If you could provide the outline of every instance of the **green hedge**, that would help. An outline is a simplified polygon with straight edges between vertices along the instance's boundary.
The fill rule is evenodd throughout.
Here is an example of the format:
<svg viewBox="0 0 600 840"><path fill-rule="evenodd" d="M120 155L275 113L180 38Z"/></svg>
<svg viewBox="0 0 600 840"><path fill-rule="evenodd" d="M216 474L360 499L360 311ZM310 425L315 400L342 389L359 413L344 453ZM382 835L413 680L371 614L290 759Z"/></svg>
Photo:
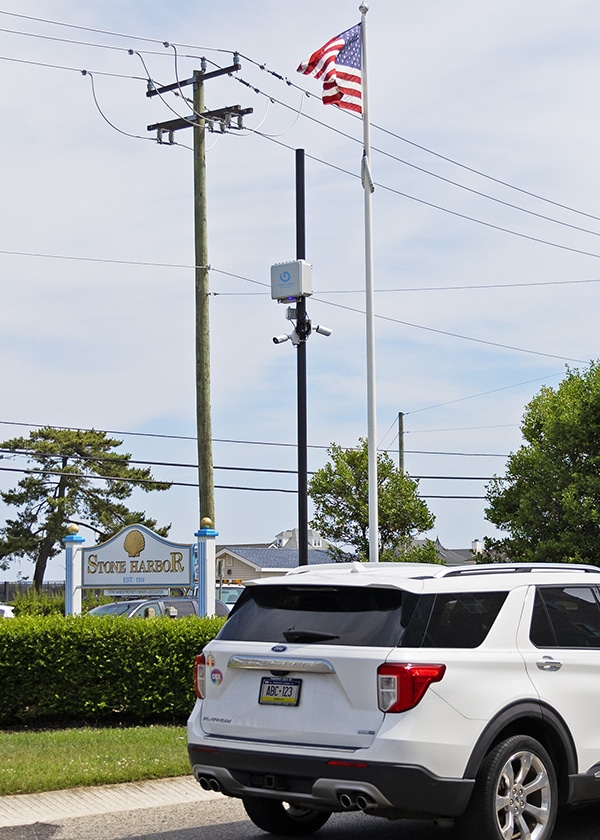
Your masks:
<svg viewBox="0 0 600 840"><path fill-rule="evenodd" d="M219 618L200 618L129 620L118 617L24 616L0 620L0 727L77 724L145 724L155 722L184 722L194 704L193 673L194 657L216 634L225 619Z"/></svg>

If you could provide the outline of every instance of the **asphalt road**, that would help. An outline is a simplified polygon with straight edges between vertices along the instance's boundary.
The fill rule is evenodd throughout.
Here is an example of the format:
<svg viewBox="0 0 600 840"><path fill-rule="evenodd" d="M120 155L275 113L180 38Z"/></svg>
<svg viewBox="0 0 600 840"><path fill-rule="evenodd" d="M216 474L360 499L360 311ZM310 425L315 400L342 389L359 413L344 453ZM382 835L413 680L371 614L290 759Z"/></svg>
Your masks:
<svg viewBox="0 0 600 840"><path fill-rule="evenodd" d="M39 822L32 825L0 828L0 840L255 840L272 837L258 830L246 817L242 805L236 800L221 798L190 805L179 805L67 819L50 823ZM454 829L437 826L431 823L406 821L390 822L360 814L333 815L328 823L314 836L320 840L400 840L405 837L411 840L456 840ZM553 840L598 840L598 828L600 817L600 805L562 815L555 831Z"/></svg>

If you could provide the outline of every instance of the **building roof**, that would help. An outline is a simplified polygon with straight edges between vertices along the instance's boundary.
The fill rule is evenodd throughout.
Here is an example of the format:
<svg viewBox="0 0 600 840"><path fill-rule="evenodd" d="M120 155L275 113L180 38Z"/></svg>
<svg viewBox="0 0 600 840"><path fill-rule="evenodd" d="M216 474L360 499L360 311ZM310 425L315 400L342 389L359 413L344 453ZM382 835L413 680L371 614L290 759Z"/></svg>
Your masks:
<svg viewBox="0 0 600 840"><path fill-rule="evenodd" d="M442 563L449 566L470 564L474 563L475 554L472 548L458 549L449 549L444 546L437 537L433 543L437 553ZM415 539L412 541L414 546L421 546L425 544L426 539Z"/></svg>
<svg viewBox="0 0 600 840"><path fill-rule="evenodd" d="M298 529L280 533L272 544L218 545L216 555L219 559L226 553L237 558L257 570L285 570L297 567L299 553L295 537ZM447 549L437 537L434 542L435 548L441 563L448 566L471 564L475 562L475 554L472 548L466 549ZM329 553L326 546L322 548L315 548L309 545L308 558L308 565L314 565L335 562L335 558ZM418 546L424 544L427 540L421 539L413 539L413 545ZM279 537L285 537L287 541L284 547L278 547Z"/></svg>
<svg viewBox="0 0 600 840"><path fill-rule="evenodd" d="M219 550L217 556L221 555L225 551L238 557L258 569L282 569L295 568L298 564L298 550L282 548L258 548L234 545L235 546L222 546ZM308 552L308 559L309 565L330 563L335 561L327 550L313 549Z"/></svg>

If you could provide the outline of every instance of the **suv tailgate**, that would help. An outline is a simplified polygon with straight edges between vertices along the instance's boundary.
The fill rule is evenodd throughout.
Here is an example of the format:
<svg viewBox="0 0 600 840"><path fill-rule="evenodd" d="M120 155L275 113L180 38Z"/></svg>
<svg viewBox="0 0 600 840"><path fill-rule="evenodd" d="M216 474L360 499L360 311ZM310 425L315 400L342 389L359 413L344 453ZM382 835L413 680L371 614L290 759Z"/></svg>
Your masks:
<svg viewBox="0 0 600 840"><path fill-rule="evenodd" d="M208 735L295 744L332 745L353 749L370 745L383 719L377 703L377 669L390 655L402 636L404 624L414 605L414 597L399 588L321 585L288 582L247 587L218 636L205 650L206 672L206 694L202 710L202 728Z"/></svg>
<svg viewBox="0 0 600 840"><path fill-rule="evenodd" d="M229 643L214 641L205 650L206 668L206 696L203 702L201 724L205 734L243 740L325 746L353 749L370 746L385 716L377 707L377 668L390 655L390 649L343 648L330 646L291 645L284 651L274 651L271 644L238 644L234 651Z"/></svg>

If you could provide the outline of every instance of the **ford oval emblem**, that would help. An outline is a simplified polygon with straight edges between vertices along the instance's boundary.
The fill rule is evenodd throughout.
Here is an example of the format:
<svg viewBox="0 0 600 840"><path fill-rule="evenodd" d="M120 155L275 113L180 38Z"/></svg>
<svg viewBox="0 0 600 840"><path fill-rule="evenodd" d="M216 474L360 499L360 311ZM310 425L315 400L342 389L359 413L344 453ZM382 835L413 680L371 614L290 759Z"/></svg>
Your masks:
<svg viewBox="0 0 600 840"><path fill-rule="evenodd" d="M274 652L283 652L287 650L287 646L283 645L275 645L270 649Z"/></svg>

